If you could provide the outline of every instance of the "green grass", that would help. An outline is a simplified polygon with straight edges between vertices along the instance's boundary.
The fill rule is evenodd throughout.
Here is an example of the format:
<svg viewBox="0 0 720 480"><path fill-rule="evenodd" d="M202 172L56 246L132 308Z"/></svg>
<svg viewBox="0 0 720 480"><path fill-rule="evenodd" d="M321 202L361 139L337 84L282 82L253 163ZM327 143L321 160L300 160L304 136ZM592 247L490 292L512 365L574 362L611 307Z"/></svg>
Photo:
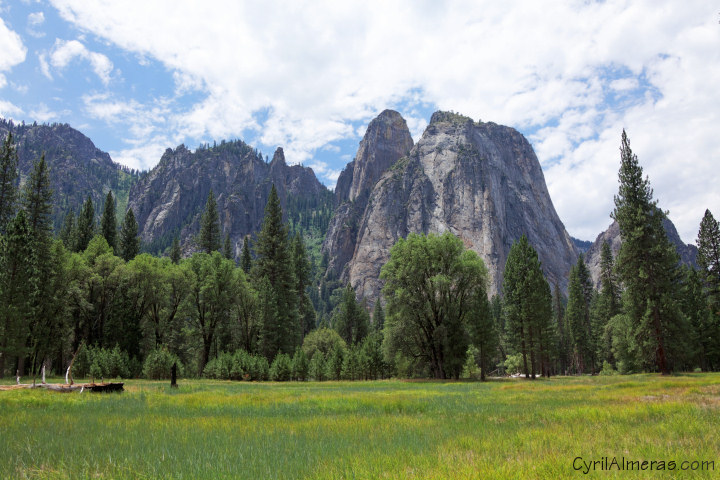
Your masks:
<svg viewBox="0 0 720 480"><path fill-rule="evenodd" d="M0 392L0 478L324 478L428 478L717 478L720 470L720 374L694 374L669 377L651 375L563 378L531 382L519 379L484 383L454 382L403 382L249 383L185 380L177 390L171 390L165 382L129 381L123 394L65 394L36 390ZM663 471L591 471L587 476L573 469L573 459L598 460L614 456L634 461L715 461L715 470L702 472Z"/></svg>

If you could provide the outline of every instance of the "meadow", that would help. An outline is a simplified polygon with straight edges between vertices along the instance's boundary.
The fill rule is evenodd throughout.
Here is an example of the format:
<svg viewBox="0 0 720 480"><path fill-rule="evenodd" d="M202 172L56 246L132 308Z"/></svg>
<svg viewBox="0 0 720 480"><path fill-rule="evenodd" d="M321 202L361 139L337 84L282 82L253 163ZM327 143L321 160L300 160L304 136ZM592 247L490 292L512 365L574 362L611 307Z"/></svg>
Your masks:
<svg viewBox="0 0 720 480"><path fill-rule="evenodd" d="M182 380L178 389L169 388L168 382L128 380L125 392L117 394L63 394L41 390L0 391L0 478L166 478L189 479L246 478L250 479L297 478L330 479L409 478L413 479L470 478L496 479L563 478L717 478L720 470L720 374L690 374L667 377L652 375L557 378L533 381L512 379L483 382L379 381L374 382L264 383ZM600 470L614 459L637 462L637 470ZM586 462L599 461L586 475Z"/></svg>

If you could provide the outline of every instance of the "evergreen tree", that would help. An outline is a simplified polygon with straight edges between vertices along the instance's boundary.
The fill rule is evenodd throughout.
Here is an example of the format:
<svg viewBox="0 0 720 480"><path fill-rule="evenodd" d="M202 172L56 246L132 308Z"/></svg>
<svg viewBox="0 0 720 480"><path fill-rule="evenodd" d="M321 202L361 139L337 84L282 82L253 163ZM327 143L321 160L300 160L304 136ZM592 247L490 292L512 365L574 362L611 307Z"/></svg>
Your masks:
<svg viewBox="0 0 720 480"><path fill-rule="evenodd" d="M551 338L551 326L550 318L552 314L551 299L549 287L542 273L541 265L536 252L524 235L511 247L506 263L503 285L504 297L503 311L506 321L505 326L509 344L522 357L522 369L527 378L535 378L538 372L549 374L550 345L555 341Z"/></svg>
<svg viewBox="0 0 720 480"><path fill-rule="evenodd" d="M224 240L223 247L223 257L229 260L233 260L234 258L229 233L226 233Z"/></svg>
<svg viewBox="0 0 720 480"><path fill-rule="evenodd" d="M52 193L47 165L43 154L35 166L24 188L22 202L27 218L27 222L32 236L30 244L33 269L29 282L30 294L29 299L33 308L28 318L30 351L32 363L31 370L35 374L39 369L50 341L49 335L55 330L56 323L60 320L56 311L57 302L56 293L52 288L56 275L59 274L57 264L54 260L52 249Z"/></svg>
<svg viewBox="0 0 720 480"><path fill-rule="evenodd" d="M697 240L698 252L697 261L702 270L706 286L708 298L709 306L712 312L716 317L720 317L720 225L709 210L707 209L701 222Z"/></svg>
<svg viewBox="0 0 720 480"><path fill-rule="evenodd" d="M265 211L265 215L262 227L258 235L255 247L257 258L255 262L255 277L259 279L266 278L273 292L274 306L276 317L270 324L264 322L261 336L263 341L264 353L269 360L275 357L276 353L293 353L296 346L300 343L301 329L298 319L297 291L295 291L296 281L294 277L293 264L289 243L287 227L282 223L282 211L276 189L273 184Z"/></svg>
<svg viewBox="0 0 720 480"><path fill-rule="evenodd" d="M369 328L369 320L367 312L357 303L355 292L351 285L348 283L343 291L341 302L333 319L333 325L345 342L350 346L358 344L368 334Z"/></svg>
<svg viewBox="0 0 720 480"><path fill-rule="evenodd" d="M625 288L623 295L625 311L637 342L641 362L646 365L653 365L663 374L669 374L673 367L673 360L683 354L683 318L678 308L678 257L674 246L668 239L662 224L665 214L657 208L648 179L644 177L637 156L633 154L626 134L623 130L621 150L621 164L619 172L619 192L615 199L614 219L618 222L622 243L617 258L617 270Z"/></svg>
<svg viewBox="0 0 720 480"><path fill-rule="evenodd" d="M132 209L130 208L126 213L121 227L120 236L120 252L121 256L126 262L132 260L139 253L140 247L140 240L138 236L138 226Z"/></svg>
<svg viewBox="0 0 720 480"><path fill-rule="evenodd" d="M8 133L0 148L0 234L5 234L8 225L14 217L15 207L17 192L18 160L17 151L13 140L12 133Z"/></svg>
<svg viewBox="0 0 720 480"><path fill-rule="evenodd" d="M65 247L69 251L75 251L77 243L77 229L74 212L70 209L65 215L59 237Z"/></svg>
<svg viewBox="0 0 720 480"><path fill-rule="evenodd" d="M486 380L487 373L492 365L492 360L495 356L499 345L499 338L498 333L490 308L490 304L485 294L476 296L475 304L470 315L469 327L472 343L477 349L478 353L476 357L480 368L480 377L482 381Z"/></svg>
<svg viewBox="0 0 720 480"><path fill-rule="evenodd" d="M590 316L590 306L593 290L589 272L584 262L582 255L580 255L576 264L571 270L569 279L567 308L565 315L566 321L569 328L574 368L577 373L592 373L596 370L594 357L595 351L593 334Z"/></svg>
<svg viewBox="0 0 720 480"><path fill-rule="evenodd" d="M385 320L385 316L382 304L379 297L375 304L374 311L373 309L372 324L373 330L380 332L384 327Z"/></svg>
<svg viewBox="0 0 720 480"><path fill-rule="evenodd" d="M27 325L27 318L32 314L32 306L30 300L32 293L34 269L32 262L32 234L29 227L24 210L19 210L17 214L7 227L6 235L0 236L0 376L4 375L5 368L13 358L23 357L27 354L26 343L28 334Z"/></svg>
<svg viewBox="0 0 720 480"><path fill-rule="evenodd" d="M248 237L246 235L243 240L243 248L241 260L241 267L246 274L250 273L252 266L252 260L249 245Z"/></svg>
<svg viewBox="0 0 720 480"><path fill-rule="evenodd" d="M175 264L179 264L181 257L181 251L178 236L175 236L170 250L170 257L171 261Z"/></svg>
<svg viewBox="0 0 720 480"><path fill-rule="evenodd" d="M104 237L114 252L118 252L117 237L117 230L115 206L115 201L111 191L108 191L104 204L100 227L102 236Z"/></svg>
<svg viewBox="0 0 720 480"><path fill-rule="evenodd" d="M598 361L598 367L605 362L615 366L615 359L612 352L612 341L610 321L613 317L621 312L620 291L614 268L614 262L609 244L604 242L601 250L600 277L601 286L600 291L593 299L591 307L591 314L593 326L593 335L596 340L596 357Z"/></svg>
<svg viewBox="0 0 720 480"><path fill-rule="evenodd" d="M555 281L553 295L553 315L556 332L558 360L559 362L558 366L561 374L567 374L572 363L571 344L569 328L566 322L565 310L565 306L563 302L563 296L557 283Z"/></svg>
<svg viewBox="0 0 720 480"><path fill-rule="evenodd" d="M77 222L77 243L75 249L75 251L81 252L85 250L95 233L95 216L93 203L89 194L82 207L82 209Z"/></svg>
<svg viewBox="0 0 720 480"><path fill-rule="evenodd" d="M216 200L212 191L210 189L204 212L201 218L201 225L198 240L198 245L201 251L209 254L220 249L221 245L221 233L219 217Z"/></svg>
<svg viewBox="0 0 720 480"><path fill-rule="evenodd" d="M316 327L316 314L311 301L307 292L310 283L311 267L307 254L305 246L301 236L297 233L293 238L291 247L293 260L293 266L295 277L295 290L298 295L298 312L303 331L303 336L308 333Z"/></svg>

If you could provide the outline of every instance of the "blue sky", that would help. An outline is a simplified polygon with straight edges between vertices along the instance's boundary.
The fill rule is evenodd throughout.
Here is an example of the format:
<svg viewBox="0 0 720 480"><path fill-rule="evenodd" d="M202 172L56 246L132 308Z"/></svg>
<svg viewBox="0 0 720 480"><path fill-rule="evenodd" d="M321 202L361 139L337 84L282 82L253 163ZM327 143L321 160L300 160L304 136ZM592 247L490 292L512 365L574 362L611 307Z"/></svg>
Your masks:
<svg viewBox="0 0 720 480"><path fill-rule="evenodd" d="M417 141L435 109L453 110L478 119L514 126L530 140L542 165L553 202L570 235L591 240L609 225L617 186L620 134L625 127L662 208L667 209L685 242L693 242L706 207L720 217L720 112L720 10L703 1L621 1L521 2L471 1L260 2L172 0L77 1L71 0L0 0L0 116L18 121L63 122L81 130L116 161L135 168L152 169L165 149L183 143L192 149L201 143L240 138L271 156L276 147L283 146L288 162L311 166L323 183L332 187L345 164L353 158L367 123L386 107L399 110Z"/></svg>

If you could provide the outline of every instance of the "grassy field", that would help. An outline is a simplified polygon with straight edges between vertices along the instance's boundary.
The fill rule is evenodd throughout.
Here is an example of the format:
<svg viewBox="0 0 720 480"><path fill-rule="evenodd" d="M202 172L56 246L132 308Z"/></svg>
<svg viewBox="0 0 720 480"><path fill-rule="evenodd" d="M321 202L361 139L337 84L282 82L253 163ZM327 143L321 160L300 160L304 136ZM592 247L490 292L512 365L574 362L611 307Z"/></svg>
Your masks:
<svg viewBox="0 0 720 480"><path fill-rule="evenodd" d="M0 392L0 478L264 478L412 478L417 479L454 478L718 478L720 474L720 374L694 374L664 378L653 375L606 377L561 378L531 382L519 379L483 383L451 382L404 382L248 383L209 381L182 381L179 389L171 390L165 382L129 381L123 394L64 394L35 390ZM600 462L587 475L573 467L606 457L629 461L653 461L676 462L674 471L648 470L602 471ZM714 471L681 471L682 462L714 461Z"/></svg>

